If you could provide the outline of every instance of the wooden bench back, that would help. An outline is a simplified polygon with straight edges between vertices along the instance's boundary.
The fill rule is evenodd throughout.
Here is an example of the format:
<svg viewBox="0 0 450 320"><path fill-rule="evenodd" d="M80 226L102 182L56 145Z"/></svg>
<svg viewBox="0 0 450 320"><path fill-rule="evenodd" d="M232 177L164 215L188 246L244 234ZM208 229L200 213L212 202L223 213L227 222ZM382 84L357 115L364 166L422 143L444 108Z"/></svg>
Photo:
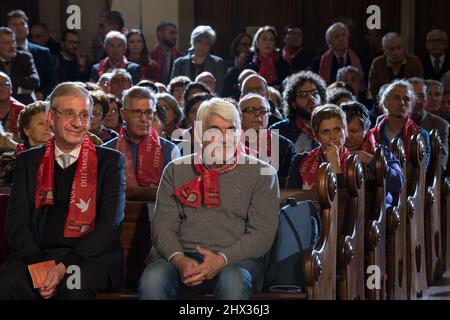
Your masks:
<svg viewBox="0 0 450 320"><path fill-rule="evenodd" d="M386 262L387 275L386 284L386 289L387 299L392 300L407 300L407 285L406 262L406 237L407 215L407 192L406 181L408 178L406 172L406 156L403 142L399 137L392 142L391 149L395 157L399 160L402 170L404 178L404 186L398 196L398 202L393 204L393 206L387 209L386 213L387 219L386 223L387 231L387 238L386 247L387 251Z"/></svg>
<svg viewBox="0 0 450 320"><path fill-rule="evenodd" d="M336 256L338 207L337 184L336 176L331 169L331 164L325 163L320 166L318 174L318 191L298 190L283 190L281 194L282 204L288 197L293 197L297 201L311 200L317 203L320 209L321 224L320 235L317 244L309 254L304 256L303 269L306 284L307 299L318 300L332 300L336 299Z"/></svg>
<svg viewBox="0 0 450 320"><path fill-rule="evenodd" d="M365 208L364 201L364 170L361 162L358 156L352 154L347 161L346 185L347 189L338 189L338 230L337 253L337 298L344 300L363 300L365 296L364 246L364 212Z"/></svg>
<svg viewBox="0 0 450 320"><path fill-rule="evenodd" d="M441 154L442 150L441 141L437 130L432 130L430 134L431 154L429 167L427 172L425 198L425 223L426 267L427 282L430 287L436 279L437 280L443 272L442 267L441 225L441 162Z"/></svg>
<svg viewBox="0 0 450 320"><path fill-rule="evenodd" d="M386 241L386 203L385 199L386 195L385 178L386 161L383 148L377 147L375 155L375 160L376 164L375 177L375 181L366 181L365 198L365 270L369 270L369 267L374 266L379 268L381 278L380 281L380 289L371 289L366 285L366 298L372 300L381 300L385 299L385 279ZM371 275L370 272L367 276Z"/></svg>
<svg viewBox="0 0 450 320"><path fill-rule="evenodd" d="M425 163L426 159L425 140L421 134L416 134L411 138L410 145L411 155L407 167L408 180L407 184L408 190L407 213L407 278L408 298L415 299L422 296L427 286L426 276L425 253L424 219L425 201L425 181L426 167Z"/></svg>

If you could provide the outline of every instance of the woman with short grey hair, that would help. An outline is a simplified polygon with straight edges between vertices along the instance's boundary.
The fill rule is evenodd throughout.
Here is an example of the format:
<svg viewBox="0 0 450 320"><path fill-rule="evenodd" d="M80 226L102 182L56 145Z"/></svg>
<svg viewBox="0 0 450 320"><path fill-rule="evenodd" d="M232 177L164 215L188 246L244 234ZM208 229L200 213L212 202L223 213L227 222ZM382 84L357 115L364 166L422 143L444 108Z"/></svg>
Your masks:
<svg viewBox="0 0 450 320"><path fill-rule="evenodd" d="M219 97L222 93L225 73L225 66L222 58L210 54L210 51L215 43L216 39L216 32L209 26L205 26L201 25L196 27L191 33L189 53L185 56L179 58L175 60L171 78L179 76L186 76L193 80L200 74L204 72L210 72L216 79L216 90Z"/></svg>

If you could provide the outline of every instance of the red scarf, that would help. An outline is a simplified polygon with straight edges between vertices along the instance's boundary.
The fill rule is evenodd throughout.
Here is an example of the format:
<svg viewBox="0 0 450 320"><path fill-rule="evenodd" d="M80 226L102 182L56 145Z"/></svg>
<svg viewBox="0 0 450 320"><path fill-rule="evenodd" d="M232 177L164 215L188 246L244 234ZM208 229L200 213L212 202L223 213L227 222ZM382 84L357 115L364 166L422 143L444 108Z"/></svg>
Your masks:
<svg viewBox="0 0 450 320"><path fill-rule="evenodd" d="M163 71L165 70L166 66L166 61L162 46L158 43L153 47L153 48L150 54L151 59L155 60L158 66L158 81L161 82L165 79L162 79ZM181 53L174 47L171 49L172 61L174 61L179 57L181 56Z"/></svg>
<svg viewBox="0 0 450 320"><path fill-rule="evenodd" d="M409 118L407 118L402 128L402 140L405 148L405 152L407 160L411 159L410 158L410 140L413 135L419 132L419 128L413 120ZM371 130L371 132L378 143L381 143L381 129L382 127L388 119L390 117L386 116L380 121L378 125Z"/></svg>
<svg viewBox="0 0 450 320"><path fill-rule="evenodd" d="M15 99L11 97L10 100L9 122L9 128L7 131L12 133L16 135L17 133L18 135L18 118L20 113L25 107L25 105L24 105Z"/></svg>
<svg viewBox="0 0 450 320"><path fill-rule="evenodd" d="M292 60L301 52L303 48L301 47L296 50L292 52L288 51L285 46L283 49L282 55L284 60L288 62L289 66L293 65L292 64Z"/></svg>
<svg viewBox="0 0 450 320"><path fill-rule="evenodd" d="M332 65L334 53L333 49L330 49L322 55L318 74L324 79L327 85L329 85L331 80L331 75ZM353 50L347 49L350 60L351 65L352 65L358 69L361 75L361 79L364 79L364 75L362 67L360 60ZM362 86L363 90L365 90L365 85ZM363 80L360 81L363 82Z"/></svg>
<svg viewBox="0 0 450 320"><path fill-rule="evenodd" d="M125 69L127 68L128 62L127 58L124 56L123 55L122 61L120 61L117 65L113 66L110 63L110 61L109 57L107 57L99 62L98 77L100 78L110 67L111 66L114 68L118 68Z"/></svg>
<svg viewBox="0 0 450 320"><path fill-rule="evenodd" d="M16 148L14 153L17 154L25 150L26 149L24 144L17 144Z"/></svg>
<svg viewBox="0 0 450 320"><path fill-rule="evenodd" d="M317 174L319 167L322 162L322 147L319 147L309 153L300 163L299 168L300 174L302 178L303 184L303 189L310 190L315 190L316 186L317 178ZM346 171L347 160L350 155L348 149L343 146L339 152L339 156L342 173L345 175Z"/></svg>
<svg viewBox="0 0 450 320"><path fill-rule="evenodd" d="M253 63L258 67L259 71L258 73L267 81L268 85L275 84L278 80L278 76L276 66L276 56L277 55L273 54L267 58L264 58L258 54L253 55Z"/></svg>
<svg viewBox="0 0 450 320"><path fill-rule="evenodd" d="M372 132L369 131L366 135L364 141L360 147L361 150L366 152L372 155L375 155L376 147L377 147L377 143L374 136Z"/></svg>
<svg viewBox="0 0 450 320"><path fill-rule="evenodd" d="M223 174L232 170L237 166L238 161L220 170L210 170L205 167L196 153L194 156L195 161L194 164L195 171L201 175L188 183L175 190L175 196L180 200L183 205L194 208L199 208L203 200L208 209L211 208L216 208L220 206L219 175ZM239 158L239 150L235 153Z"/></svg>
<svg viewBox="0 0 450 320"><path fill-rule="evenodd" d="M298 127L301 131L303 133L311 139L311 140L316 141L316 139L312 130L311 127L306 126L303 122L298 116L296 119L297 128Z"/></svg>
<svg viewBox="0 0 450 320"><path fill-rule="evenodd" d="M97 168L98 164L98 159L94 146L88 137L85 137L81 147L74 179L71 190L68 213L65 223L64 230L64 238L79 238L84 236L93 230L95 225L96 211ZM55 137L46 142L44 154L39 163L37 177L35 199L35 208L37 209L45 205L54 205L54 151Z"/></svg>
<svg viewBox="0 0 450 320"><path fill-rule="evenodd" d="M139 142L137 157L137 165L136 172L133 164L133 160L130 147L126 137L126 128L121 130L116 145L116 150L120 151L126 158L126 171L127 187L138 187L136 186L146 187L152 184L159 185L163 169L163 161L164 157L162 148L160 143L160 139L156 130L153 126L143 141Z"/></svg>

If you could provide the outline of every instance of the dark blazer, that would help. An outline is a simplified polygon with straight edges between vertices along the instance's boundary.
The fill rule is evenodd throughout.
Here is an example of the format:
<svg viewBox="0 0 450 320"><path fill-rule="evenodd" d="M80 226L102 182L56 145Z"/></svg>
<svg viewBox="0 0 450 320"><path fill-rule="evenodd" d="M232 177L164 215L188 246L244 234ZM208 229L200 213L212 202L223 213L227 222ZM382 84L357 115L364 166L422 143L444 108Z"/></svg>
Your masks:
<svg viewBox="0 0 450 320"><path fill-rule="evenodd" d="M313 61L316 57L316 54L312 52L306 50L302 50L299 54L294 57L291 63L290 69L291 73L295 73L306 70L311 70Z"/></svg>
<svg viewBox="0 0 450 320"><path fill-rule="evenodd" d="M28 42L30 52L33 56L34 61L40 78L40 85L37 91L41 92L47 97L52 91L56 85L56 75L55 66L49 49L33 43Z"/></svg>
<svg viewBox="0 0 450 320"><path fill-rule="evenodd" d="M448 71L450 70L450 53L446 52L445 59L443 63L441 61L441 68L439 72L437 72L432 64L431 59L429 54L426 55L421 58L424 70L424 79L429 80L427 79L431 79L441 81L442 76Z"/></svg>
<svg viewBox="0 0 450 320"><path fill-rule="evenodd" d="M84 237L77 239L77 244L72 248L53 248L50 258L60 261L69 257L72 262L81 261L95 258L101 261L107 269L114 289L119 288L122 283L123 270L122 268L123 260L119 237L124 214L125 202L125 175L124 171L125 159L119 152L101 147L96 147L98 161L97 184L97 206L95 226L94 230ZM22 261L29 264L49 259L49 253L40 251L40 242L48 211L48 205L35 210L36 177L39 163L44 151L44 145L18 154L16 167L6 220L6 232L11 252L10 258Z"/></svg>
<svg viewBox="0 0 450 320"><path fill-rule="evenodd" d="M2 62L0 62L0 71L7 73L10 77L12 82L13 88L13 97L25 104L28 104L34 101L29 94L18 94L17 91L18 87L34 90L38 89L40 82L40 78L34 63L33 57L30 53L22 51L17 51L17 55L11 60L10 73L6 72L6 68Z"/></svg>
<svg viewBox="0 0 450 320"><path fill-rule="evenodd" d="M276 88L277 90L282 91L282 83L290 74L290 68L288 63L284 60L279 52L277 52L277 59L275 65L277 71L277 75L278 79L276 83L269 84L267 85L272 86ZM259 73L259 66L254 63L253 62L253 57L251 62L246 66L246 69L252 69Z"/></svg>
<svg viewBox="0 0 450 320"><path fill-rule="evenodd" d="M132 62L128 62L126 69L126 70L132 77L132 81L135 86L140 80L141 73L140 69L140 65ZM93 65L91 69L90 81L97 83L95 82L97 82L99 78L98 74L99 68L99 63L98 63L94 65Z"/></svg>
<svg viewBox="0 0 450 320"><path fill-rule="evenodd" d="M216 79L216 91L218 96L222 96L224 84L225 70L225 65L223 59L217 56L209 54L204 63L203 68L200 73L203 72L210 72ZM178 76L185 76L189 77L193 82L196 76L198 75L192 67L191 57L191 53L186 55L175 60L173 67L171 79Z"/></svg>

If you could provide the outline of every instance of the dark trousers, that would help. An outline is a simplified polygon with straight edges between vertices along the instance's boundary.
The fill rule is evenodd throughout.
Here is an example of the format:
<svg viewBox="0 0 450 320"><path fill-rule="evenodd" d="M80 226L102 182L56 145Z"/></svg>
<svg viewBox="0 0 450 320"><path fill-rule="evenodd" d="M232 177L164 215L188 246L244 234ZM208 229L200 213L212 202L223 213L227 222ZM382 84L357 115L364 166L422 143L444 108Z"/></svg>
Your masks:
<svg viewBox="0 0 450 320"><path fill-rule="evenodd" d="M52 299L67 300L82 300L95 299L97 292L105 292L109 284L109 278L108 273L103 263L97 260L87 260L82 262L78 265L81 272L80 289L69 289L67 285L67 279L72 275L66 273L57 288L57 295ZM29 300L42 299L39 293L38 289L33 289L31 277L29 273L27 264L23 262L15 260L9 260L0 266L0 300Z"/></svg>

